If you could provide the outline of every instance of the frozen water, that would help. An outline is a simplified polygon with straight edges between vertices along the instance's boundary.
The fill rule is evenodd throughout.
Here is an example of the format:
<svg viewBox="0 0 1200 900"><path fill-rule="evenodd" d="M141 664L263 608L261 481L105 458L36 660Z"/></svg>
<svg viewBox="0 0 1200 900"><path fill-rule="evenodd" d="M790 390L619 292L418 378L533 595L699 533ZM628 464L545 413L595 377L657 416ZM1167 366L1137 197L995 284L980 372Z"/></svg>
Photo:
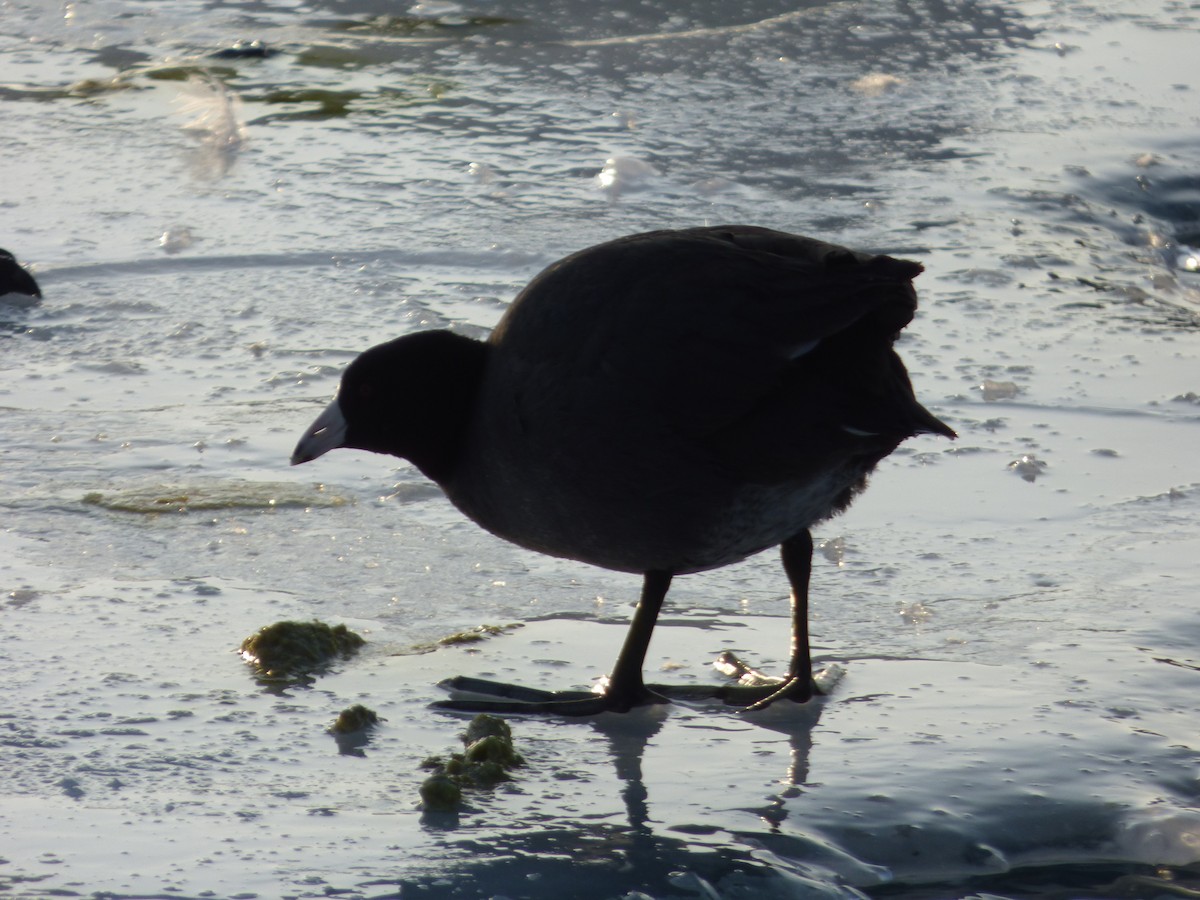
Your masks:
<svg viewBox="0 0 1200 900"><path fill-rule="evenodd" d="M1071 3L586 4L568 0L482 4L98 2L56 4L11 0L0 41L0 244L32 267L46 295L41 305L0 304L0 482L4 705L0 712L0 886L8 896L705 898L1156 896L1194 892L1199 854L1197 558L1200 554L1200 281L1189 261L1200 242L1200 142L1195 57L1200 16L1185 4ZM625 232L731 221L768 225L921 260L921 312L900 343L920 397L962 435L957 443L913 439L885 463L851 511L818 528L812 626L817 657L846 671L827 700L750 716L689 704L591 722L513 721L525 765L514 780L440 819L416 808L422 758L456 747L462 720L426 708L444 676L475 672L543 686L586 686L612 663L638 580L504 546L465 521L407 464L348 452L291 470L290 449L358 350L385 338L432 326L484 335L528 277L560 255ZM787 594L777 561L767 553L730 569L678 579L650 659L663 681L712 681L711 659L727 650L771 671L787 657ZM307 687L273 692L256 683L235 652L240 639L273 620L318 618L362 632L368 648ZM357 755L344 755L324 728L355 702L386 719ZM417 653L438 637L483 623L524 625L482 643Z"/></svg>

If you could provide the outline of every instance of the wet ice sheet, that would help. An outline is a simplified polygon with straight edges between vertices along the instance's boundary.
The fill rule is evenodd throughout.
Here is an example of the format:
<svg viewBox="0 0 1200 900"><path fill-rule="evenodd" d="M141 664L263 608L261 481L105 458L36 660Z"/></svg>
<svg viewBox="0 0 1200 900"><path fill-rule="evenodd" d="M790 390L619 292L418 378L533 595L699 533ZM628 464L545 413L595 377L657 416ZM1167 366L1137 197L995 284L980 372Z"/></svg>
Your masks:
<svg viewBox="0 0 1200 900"><path fill-rule="evenodd" d="M604 7L532 3L498 23L368 23L374 3L341 4L312 17L240 6L236 22L218 10L152 3L11 6L0 50L3 245L34 265L47 297L35 310L0 306L5 424L0 471L6 696L0 757L1 878L30 898L52 892L393 896L399 883L429 896L623 896L931 896L1163 894L1161 864L1188 890L1195 863L1196 495L1198 277L1177 262L1196 225L1195 14L1181 7L939 4L748 8ZM425 710L438 678L474 667L523 682L585 685L611 663L638 580L510 549L465 522L410 468L356 453L289 470L286 456L352 354L382 337L446 324L480 335L540 265L598 239L645 228L732 220L774 225L920 258L922 310L900 344L920 396L962 434L958 443L914 440L885 464L850 513L820 527L812 622L819 656L844 661L848 675L814 722L753 724L725 711L683 709L602 729L586 723L516 723L527 770L453 823L424 821L413 807L421 757L457 746L458 721ZM729 645L771 668L786 652L786 597L777 562L767 554L734 568L677 580L653 655L663 678L708 679L707 659ZM365 630L371 650L305 692L262 694L233 652L242 637L273 620L315 616ZM177 101L185 84L147 71L169 60L194 59L253 30L278 47L278 56L222 64L218 74L242 96L246 142L211 166ZM416 657L392 653L479 622L532 622L468 658L457 650ZM322 729L351 702L367 702L388 720L360 757L344 757ZM63 84L117 75L120 89L62 93ZM204 497L160 511L145 500ZM470 5L423 15L470 16ZM985 397L985 380L1013 387Z"/></svg>
<svg viewBox="0 0 1200 900"><path fill-rule="evenodd" d="M1026 622L1030 641L999 664L850 653L846 642L819 647L820 657L844 659L847 673L828 699L748 716L701 703L573 722L513 718L517 746L527 761L511 784L471 795L459 816L421 814L416 805L423 757L452 748L465 719L427 710L437 680L455 672L510 679L541 687L584 685L605 667L624 633L620 620L542 619L481 644L418 655L384 622L352 621L371 641L366 651L311 687L276 693L256 686L227 635L248 633L264 620L304 615L296 598L199 577L175 582L93 581L85 587L37 586L44 573L5 564L3 575L18 587L6 603L10 704L2 746L9 793L2 829L6 885L21 897L72 885L128 896L167 890L187 896L319 896L331 889L357 896L392 896L402 885L430 896L545 896L614 897L636 889L654 896L690 896L710 888L718 896L849 896L854 888L973 879L973 890L1001 892L1030 878L1099 889L1140 865L1184 866L1200 859L1194 759L1194 616L1179 609L1166 625L1161 611L1179 597L1180 558L1196 550L1194 536L1167 547L1123 538L1108 549L1134 558L1113 590L1157 593L1156 614L1121 603L1125 623L1085 633ZM666 617L650 653L654 678L685 683L714 680L706 661L726 649L778 667L787 635L776 618L696 611ZM366 703L386 720L357 755L344 755L324 729L351 703Z"/></svg>

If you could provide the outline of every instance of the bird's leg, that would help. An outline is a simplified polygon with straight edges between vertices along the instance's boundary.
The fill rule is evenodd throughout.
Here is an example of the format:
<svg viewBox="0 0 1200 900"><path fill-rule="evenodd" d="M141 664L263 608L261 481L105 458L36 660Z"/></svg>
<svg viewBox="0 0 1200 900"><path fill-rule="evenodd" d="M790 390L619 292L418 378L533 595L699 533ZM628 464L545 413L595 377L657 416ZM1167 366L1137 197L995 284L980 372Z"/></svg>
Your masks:
<svg viewBox="0 0 1200 900"><path fill-rule="evenodd" d="M722 699L726 704L743 706L745 711L759 710L783 698L802 704L821 692L814 681L811 666L808 627L808 591L811 571L812 541L810 532L806 528L784 542L781 547L783 566L791 587L792 629L791 658L787 673L783 678L767 675L745 664L732 653L722 653L717 661L718 667L740 683L713 687L670 687L651 684L650 689L673 699L710 697Z"/></svg>
<svg viewBox="0 0 1200 900"><path fill-rule="evenodd" d="M784 569L790 585L792 620L792 634L791 657L787 675L775 690L748 706L747 710L762 709L779 699L789 699L802 704L820 692L813 680L808 625L808 596L813 545L809 529L804 529L781 544L781 556Z"/></svg>
<svg viewBox="0 0 1200 900"><path fill-rule="evenodd" d="M578 691L546 691L464 676L446 680L440 684L449 690L484 695L490 699L459 698L434 702L433 707L461 711L503 713L537 713L584 716L607 712L626 712L637 706L668 702L666 698L647 688L643 680L642 669L654 627L673 577L670 572L649 572L644 575L642 592L624 643L611 673L604 681L602 693Z"/></svg>
<svg viewBox="0 0 1200 900"><path fill-rule="evenodd" d="M614 711L626 711L634 706L665 702L665 698L652 693L646 687L643 680L643 669L646 655L656 622L673 577L671 573L653 571L645 574L640 598L624 643L605 686L605 695L615 702Z"/></svg>

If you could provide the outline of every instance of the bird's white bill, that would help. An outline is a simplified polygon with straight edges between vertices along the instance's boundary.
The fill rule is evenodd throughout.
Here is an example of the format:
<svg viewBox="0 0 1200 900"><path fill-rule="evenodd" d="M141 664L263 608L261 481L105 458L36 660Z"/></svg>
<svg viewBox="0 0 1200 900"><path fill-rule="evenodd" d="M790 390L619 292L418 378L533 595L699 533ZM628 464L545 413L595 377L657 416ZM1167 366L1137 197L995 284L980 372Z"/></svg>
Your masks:
<svg viewBox="0 0 1200 900"><path fill-rule="evenodd" d="M293 466L316 459L331 450L344 446L347 424L336 397L317 418L297 444L290 461Z"/></svg>

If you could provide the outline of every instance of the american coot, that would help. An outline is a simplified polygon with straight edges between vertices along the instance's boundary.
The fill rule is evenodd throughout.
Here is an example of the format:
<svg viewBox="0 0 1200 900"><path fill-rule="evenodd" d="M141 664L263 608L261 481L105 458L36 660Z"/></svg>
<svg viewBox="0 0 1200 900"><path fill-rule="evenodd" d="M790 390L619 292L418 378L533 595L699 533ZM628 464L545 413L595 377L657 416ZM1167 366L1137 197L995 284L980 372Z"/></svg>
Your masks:
<svg viewBox="0 0 1200 900"><path fill-rule="evenodd" d="M635 234L577 252L546 268L521 292L485 343L444 330L411 334L366 350L346 368L337 396L298 443L291 463L306 463L338 446L404 457L441 486L455 506L484 528L525 548L644 576L642 594L627 637L602 692L546 692L468 678L450 683L496 699L443 701L439 706L461 709L588 715L662 701L672 689L643 683L642 666L655 622L673 576L725 566L778 544L792 592L793 634L790 668L771 686L713 688L727 702L759 708L781 698L802 702L814 695L807 627L807 598L812 548L809 526L847 508L876 464L911 435L955 433L918 403L892 342L917 309L912 282L921 265L753 226L724 226Z"/></svg>
<svg viewBox="0 0 1200 900"><path fill-rule="evenodd" d="M19 264L14 256L6 250L0 249L0 296L11 294L21 295L37 299L42 297L41 292L34 278Z"/></svg>

